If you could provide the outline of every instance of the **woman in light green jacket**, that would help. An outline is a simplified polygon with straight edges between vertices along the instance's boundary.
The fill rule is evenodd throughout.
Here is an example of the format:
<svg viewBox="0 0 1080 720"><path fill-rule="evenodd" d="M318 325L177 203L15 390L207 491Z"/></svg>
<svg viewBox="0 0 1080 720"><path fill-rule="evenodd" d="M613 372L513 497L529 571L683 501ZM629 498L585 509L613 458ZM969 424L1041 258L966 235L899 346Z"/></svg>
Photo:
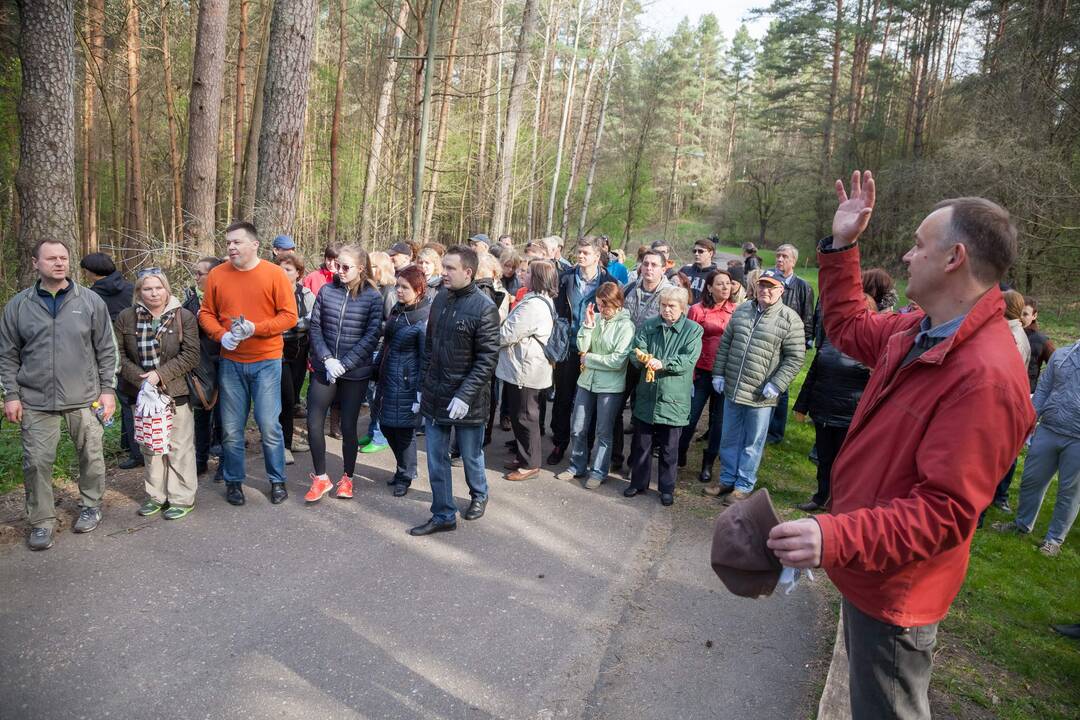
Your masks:
<svg viewBox="0 0 1080 720"><path fill-rule="evenodd" d="M617 283L608 282L601 285L596 292L596 307L589 305L577 336L577 345L581 358L582 371L579 378L571 420L571 458L569 468L558 475L559 479L586 479L586 489L596 489L606 477L610 466L612 437L615 415L621 411L627 364L633 341L635 328L629 314L623 309L624 297ZM595 414L595 454L590 466L588 455L588 430Z"/></svg>

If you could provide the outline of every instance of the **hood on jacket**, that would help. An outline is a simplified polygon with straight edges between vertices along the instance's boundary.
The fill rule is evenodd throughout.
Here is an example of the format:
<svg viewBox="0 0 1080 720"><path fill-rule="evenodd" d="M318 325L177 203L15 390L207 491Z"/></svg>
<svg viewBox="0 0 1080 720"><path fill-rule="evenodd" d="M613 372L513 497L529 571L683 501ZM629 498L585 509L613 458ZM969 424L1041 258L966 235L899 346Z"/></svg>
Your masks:
<svg viewBox="0 0 1080 720"><path fill-rule="evenodd" d="M134 287L119 271L115 271L109 275L96 281L90 288L101 295L115 296L127 294L130 298L134 291Z"/></svg>
<svg viewBox="0 0 1080 720"><path fill-rule="evenodd" d="M171 294L162 313L169 312L181 308L182 304L179 299L172 295ZM148 313L150 311L141 300L134 302L135 310L142 309L147 310Z"/></svg>

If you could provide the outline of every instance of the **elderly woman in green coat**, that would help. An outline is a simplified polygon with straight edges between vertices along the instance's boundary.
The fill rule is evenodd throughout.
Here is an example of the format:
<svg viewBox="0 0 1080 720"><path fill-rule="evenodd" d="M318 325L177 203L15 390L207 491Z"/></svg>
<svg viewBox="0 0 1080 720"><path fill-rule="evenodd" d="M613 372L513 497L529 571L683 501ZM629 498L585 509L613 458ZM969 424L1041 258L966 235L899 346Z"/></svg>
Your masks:
<svg viewBox="0 0 1080 720"><path fill-rule="evenodd" d="M660 292L660 315L645 322L636 334L630 362L642 369L637 387L633 413L635 425L631 455L631 482L623 496L630 497L645 493L650 483L653 443L659 446L658 488L663 506L672 506L677 468L677 450L681 430L689 421L694 368L700 354L703 331L700 325L685 318L690 296L683 287L671 287Z"/></svg>

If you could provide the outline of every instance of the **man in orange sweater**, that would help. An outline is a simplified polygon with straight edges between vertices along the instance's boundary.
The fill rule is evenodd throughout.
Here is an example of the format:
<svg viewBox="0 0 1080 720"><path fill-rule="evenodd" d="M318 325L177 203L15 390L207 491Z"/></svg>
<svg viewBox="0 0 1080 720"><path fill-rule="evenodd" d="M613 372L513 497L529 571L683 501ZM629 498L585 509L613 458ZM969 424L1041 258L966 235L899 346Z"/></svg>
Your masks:
<svg viewBox="0 0 1080 720"><path fill-rule="evenodd" d="M244 433L248 415L253 403L256 422L261 432L265 469L271 485L271 502L278 505L286 499L284 443L280 423L280 374L283 345L282 333L297 323L297 309L291 285L281 267L259 259L259 241L255 226L247 222L236 222L226 229L229 262L217 266L209 274L199 316L202 329L222 346L219 374L219 397L223 435L224 476L227 501L234 505L244 505L243 483L245 476Z"/></svg>

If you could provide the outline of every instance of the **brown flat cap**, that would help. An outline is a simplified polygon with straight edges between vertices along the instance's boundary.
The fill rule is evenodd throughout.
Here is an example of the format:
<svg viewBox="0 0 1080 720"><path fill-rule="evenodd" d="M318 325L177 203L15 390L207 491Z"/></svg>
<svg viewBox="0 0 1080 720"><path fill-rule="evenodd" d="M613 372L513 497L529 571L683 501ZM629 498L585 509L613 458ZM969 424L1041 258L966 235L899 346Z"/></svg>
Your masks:
<svg viewBox="0 0 1080 720"><path fill-rule="evenodd" d="M711 554L712 569L731 592L739 596L753 598L771 595L779 579L782 567L779 560L766 544L770 530L780 523L766 488L760 488L745 500L735 503L717 517L715 524Z"/></svg>

